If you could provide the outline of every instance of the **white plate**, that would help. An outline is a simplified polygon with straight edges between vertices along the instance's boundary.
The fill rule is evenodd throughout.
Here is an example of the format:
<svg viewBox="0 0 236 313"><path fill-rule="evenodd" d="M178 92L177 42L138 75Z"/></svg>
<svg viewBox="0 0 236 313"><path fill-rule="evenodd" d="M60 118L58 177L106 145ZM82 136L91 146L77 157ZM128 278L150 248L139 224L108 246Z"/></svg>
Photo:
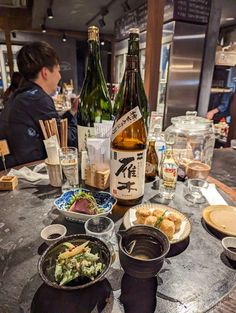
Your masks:
<svg viewBox="0 0 236 313"><path fill-rule="evenodd" d="M183 214L179 211L175 209L165 205L148 203L149 204L141 204L131 208L125 213L123 221L124 227L127 229L131 227L132 226L137 225L136 220L136 210L140 208L145 208L151 210L159 209L168 210L167 215L168 213L169 212L173 212L179 215L182 221L181 226L179 231L174 234L173 239L169 241L172 244L177 243L182 241L188 237L191 231L191 224L188 218Z"/></svg>

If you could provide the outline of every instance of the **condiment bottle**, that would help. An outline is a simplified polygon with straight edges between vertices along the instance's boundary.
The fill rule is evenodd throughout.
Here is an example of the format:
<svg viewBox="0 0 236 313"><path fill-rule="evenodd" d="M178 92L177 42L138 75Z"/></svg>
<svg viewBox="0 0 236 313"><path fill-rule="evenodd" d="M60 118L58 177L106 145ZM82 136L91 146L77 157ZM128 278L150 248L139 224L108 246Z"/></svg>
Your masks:
<svg viewBox="0 0 236 313"><path fill-rule="evenodd" d="M158 158L155 147L155 141L154 139L150 139L147 151L146 158L146 162L145 175L146 181L154 181L158 173Z"/></svg>
<svg viewBox="0 0 236 313"><path fill-rule="evenodd" d="M174 157L173 148L173 146L175 142L175 136L171 134L166 134L165 137L166 145L166 149L164 153L163 157L160 163L159 170L160 181L159 196L165 199L170 200L174 198L175 191L176 187L178 170L178 166L176 161Z"/></svg>

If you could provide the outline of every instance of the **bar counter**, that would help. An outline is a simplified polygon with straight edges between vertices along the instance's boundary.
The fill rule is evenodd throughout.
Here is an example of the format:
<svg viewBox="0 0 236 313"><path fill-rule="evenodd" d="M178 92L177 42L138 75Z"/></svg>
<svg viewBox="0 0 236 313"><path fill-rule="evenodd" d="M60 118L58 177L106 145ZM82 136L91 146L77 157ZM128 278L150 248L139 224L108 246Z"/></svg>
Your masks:
<svg viewBox="0 0 236 313"><path fill-rule="evenodd" d="M118 313L126 312L139 313L179 313L201 313L206 312L215 313L222 312L229 313L236 312L236 267L225 256L222 252L221 241L222 235L216 233L206 225L202 219L202 210L207 204L193 206L183 198L184 184L178 181L175 199L168 205L179 210L188 217L192 225L192 229L189 237L181 243L173 245L161 271L156 278L141 280L130 277L122 271L117 257L104 280L84 290L67 292L59 291L49 287L41 281L37 271L37 264L40 256L47 247L40 237L40 231L47 225L54 223L64 224L68 230L67 234L84 233L83 223L75 223L64 219L53 206L54 199L60 195L60 189L52 187L45 181L35 185L25 181L21 180L17 189L11 192L0 192L1 209L0 230L0 312L5 313L55 313L59 312L66 313L87 313L91 312ZM123 227L122 222L123 215L129 209L117 205L114 209L111 217L115 222L116 231ZM157 191L153 187L153 183L147 183L143 202L158 203ZM226 193L220 192L229 205L236 205ZM212 177L218 168L213 166ZM230 152L236 154L235 150Z"/></svg>

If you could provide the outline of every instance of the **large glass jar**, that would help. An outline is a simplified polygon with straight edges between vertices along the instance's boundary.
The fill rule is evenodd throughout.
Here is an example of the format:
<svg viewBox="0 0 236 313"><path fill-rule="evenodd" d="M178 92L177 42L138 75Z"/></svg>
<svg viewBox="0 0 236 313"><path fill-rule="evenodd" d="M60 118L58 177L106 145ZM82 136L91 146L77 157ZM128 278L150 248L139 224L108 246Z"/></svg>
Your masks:
<svg viewBox="0 0 236 313"><path fill-rule="evenodd" d="M212 121L201 117L196 116L197 112L187 112L185 116L175 117L171 119L172 125L165 130L165 132L175 134L175 143L173 147L176 160L179 163L180 169L184 170L185 174L192 178L206 178L209 173L210 168L212 160L213 152L214 148L215 140Z"/></svg>

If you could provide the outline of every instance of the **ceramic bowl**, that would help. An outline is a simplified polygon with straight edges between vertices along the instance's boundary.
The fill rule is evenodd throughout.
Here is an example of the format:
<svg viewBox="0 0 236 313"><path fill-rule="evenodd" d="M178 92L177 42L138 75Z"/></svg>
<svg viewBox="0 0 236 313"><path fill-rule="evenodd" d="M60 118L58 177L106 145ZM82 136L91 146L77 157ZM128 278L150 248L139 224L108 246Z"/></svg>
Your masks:
<svg viewBox="0 0 236 313"><path fill-rule="evenodd" d="M226 237L222 239L222 244L224 251L224 252L228 258L234 261L236 261L236 237Z"/></svg>
<svg viewBox="0 0 236 313"><path fill-rule="evenodd" d="M119 256L121 265L125 272L131 276L138 278L150 278L156 276L161 269L163 265L164 259L170 248L170 244L168 239L166 235L156 228L150 226L142 225L138 225L131 227L125 231L118 232L119 238Z"/></svg>
<svg viewBox="0 0 236 313"><path fill-rule="evenodd" d="M58 198L54 201L54 204L61 214L65 216L67 219L75 221L81 221L85 222L86 221L92 217L97 216L107 216L112 210L117 201L110 193L102 191L89 191L91 190L76 188L78 189L73 189L68 191L64 193ZM67 206L70 200L79 190L80 190L91 193L95 199L99 207L100 208L104 209L104 212L95 215L91 215L80 213L68 211Z"/></svg>
<svg viewBox="0 0 236 313"><path fill-rule="evenodd" d="M39 260L38 265L38 270L41 277L44 282L48 285L54 288L62 290L72 290L85 288L90 286L94 284L100 280L104 278L111 264L111 254L109 249L105 243L97 238L83 234L78 234L76 235L67 236L50 246L48 248L43 254ZM90 241L89 245L92 253L98 253L99 256L102 263L105 264L105 268L93 281L85 277L81 277L71 282L66 285L61 286L55 281L54 274L55 270L56 260L60 252L65 249L62 243L69 242L77 246L87 241Z"/></svg>
<svg viewBox="0 0 236 313"><path fill-rule="evenodd" d="M65 226L60 224L51 224L53 225L46 226L41 232L41 238L49 245L56 242L61 239L65 237L67 230Z"/></svg>

